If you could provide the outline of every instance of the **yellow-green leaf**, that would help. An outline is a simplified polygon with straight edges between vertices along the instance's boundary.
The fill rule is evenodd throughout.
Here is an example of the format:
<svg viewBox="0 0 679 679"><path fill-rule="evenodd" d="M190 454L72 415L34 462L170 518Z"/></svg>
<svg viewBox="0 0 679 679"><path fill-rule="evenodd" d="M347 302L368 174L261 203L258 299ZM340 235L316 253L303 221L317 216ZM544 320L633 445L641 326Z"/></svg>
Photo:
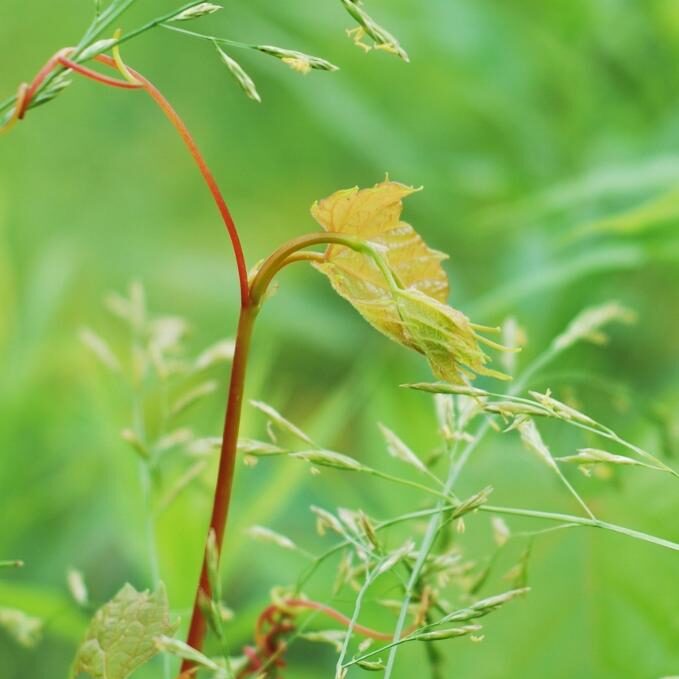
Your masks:
<svg viewBox="0 0 679 679"><path fill-rule="evenodd" d="M442 302L446 302L448 295L448 279L440 263L448 256L430 248L411 226L400 219L403 207L402 199L416 192L415 188L397 182L385 181L367 189L353 188L339 191L313 205L311 211L313 216L326 231L358 236L370 242L383 256L389 268L403 288L416 288L425 294ZM355 286L367 302L384 296L388 291L388 285L381 273L370 260L363 255L338 245L331 245L326 252L327 264L320 264L318 268L330 268L347 279L347 285Z"/></svg>
<svg viewBox="0 0 679 679"><path fill-rule="evenodd" d="M464 383L465 379L473 379L476 374L491 376L500 379L510 379L503 373L486 368L485 365L490 359L480 347L477 335L470 321L463 313L428 296L415 289L395 291L396 307L400 316L405 340L401 342L421 353L426 357L435 376L452 383Z"/></svg>
<svg viewBox="0 0 679 679"><path fill-rule="evenodd" d="M411 226L401 220L402 200L417 190L405 185L387 180L368 189L354 188L340 191L312 205L312 214L325 230L361 239L372 250L372 257L362 251L334 243L327 248L323 261L313 265L328 277L335 290L352 304L367 321L388 337L423 354L437 377L458 384L479 374L505 378L504 374L485 368L489 358L480 348L479 341L502 348L477 335L476 328L462 312L447 306L448 280L441 263L447 256L430 248Z"/></svg>
<svg viewBox="0 0 679 679"><path fill-rule="evenodd" d="M71 677L79 677L83 672L94 679L125 679L159 652L156 642L157 637L175 632L176 625L170 621L168 602L164 586L160 585L154 593L137 591L127 583L113 599L98 610L77 653Z"/></svg>

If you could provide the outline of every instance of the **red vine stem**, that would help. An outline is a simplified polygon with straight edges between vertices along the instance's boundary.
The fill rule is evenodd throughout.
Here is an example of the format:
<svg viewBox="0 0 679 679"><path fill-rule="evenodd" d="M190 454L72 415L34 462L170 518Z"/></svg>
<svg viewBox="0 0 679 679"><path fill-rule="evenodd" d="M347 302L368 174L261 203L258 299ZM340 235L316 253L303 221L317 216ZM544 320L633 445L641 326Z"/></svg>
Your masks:
<svg viewBox="0 0 679 679"><path fill-rule="evenodd" d="M266 289L277 271L293 261L318 260L319 254L299 254L303 248L320 243L336 243L351 247L358 247L344 235L327 233L311 234L291 241L277 250L262 266L250 287L242 245L232 216L213 175L186 125L168 101L152 83L136 71L103 54L96 56L96 61L123 73L127 80L122 80L99 73L71 60L69 56L74 52L74 48L66 48L56 53L37 74L30 85L22 84L19 88L15 110L5 129L23 118L40 87L57 66L62 66L101 84L128 90L143 89L159 107L179 134L197 165L213 197L228 232L235 256L239 280L241 304L234 357L232 366L218 472L208 535L214 530L217 543L217 552L221 554L232 491L247 362L254 322ZM186 643L200 651L206 633L207 625L200 606L202 598L211 596L207 559L207 542ZM345 615L323 604L305 599L293 599L284 603L287 607L317 610L347 627L351 621ZM356 624L354 628L359 634L379 640L390 640L392 636ZM186 660L182 663L180 677L190 677L195 670L195 663Z"/></svg>
<svg viewBox="0 0 679 679"><path fill-rule="evenodd" d="M231 373L218 470L208 534L214 530L217 546L217 553L221 555L229 507L231 500L246 370L250 344L257 307L251 305L246 263L236 227L227 205L215 180L186 125L167 100L153 84L133 69L126 67L129 74L139 82L163 112L180 135L197 165L213 196L230 236L236 260L240 285L241 305L236 338L236 344ZM200 605L203 597L211 598L211 591L208 570L207 540L186 643L200 651L207 629L207 624ZM180 671L183 676L194 668L195 663L184 659ZM116 68L115 59L101 54L96 60Z"/></svg>
<svg viewBox="0 0 679 679"><path fill-rule="evenodd" d="M214 530L217 543L217 552L221 555L224 535L231 499L243 396L248 355L252 333L258 307L248 305L241 310L238 326L221 447L220 460L210 524L210 530ZM206 621L200 606L201 600L204 596L210 599L211 591L208 567L207 549L204 556L198 588L196 594L187 640L188 645L200 650L206 633ZM194 663L186 659L181 666L182 676L188 676L187 672L194 667Z"/></svg>
<svg viewBox="0 0 679 679"><path fill-rule="evenodd" d="M51 57L36 75L30 86L20 85L14 119L23 119L35 95L40 87L57 66L62 66L99 83L122 89L144 89L163 112L179 134L197 165L211 193L226 227L231 241L237 265L240 289L241 307L247 306L249 294L247 267L242 247L235 223L229 209L212 173L186 125L165 97L149 80L133 69L127 69L137 82L122 80L104 75L73 61L69 57L76 48L64 48ZM101 54L95 57L96 61L116 69L115 60L106 55Z"/></svg>
<svg viewBox="0 0 679 679"><path fill-rule="evenodd" d="M249 294L247 267L242 247L236 226L229 209L216 181L196 143L182 119L169 102L153 84L138 72L128 67L130 74L141 83L143 88L163 112L179 134L197 165L211 193L223 220L230 238L236 260L240 287L241 307L247 307ZM100 55L96 58L99 62L115 68L115 62L110 56Z"/></svg>
<svg viewBox="0 0 679 679"><path fill-rule="evenodd" d="M292 608L305 609L317 611L336 621L345 627L351 626L351 619L347 616L333 608L316 601L303 599L291 599L283 601L283 605L287 608ZM358 634L375 640L386 641L391 641L394 634L381 632L360 624L353 624L353 630Z"/></svg>
<svg viewBox="0 0 679 679"><path fill-rule="evenodd" d="M292 598L274 602L265 608L258 617L255 629L255 646L246 646L242 652L249 660L249 664L238 674L238 679L245 679L253 675L260 677L263 670L272 665L279 667L285 666L284 655L287 649L287 644L281 637L294 631L296 627L291 617L299 610L307 610L319 612L339 623L343 626L364 637L379 641L390 642L393 637L393 633L385 633L357 623L353 624L349 617L329 606L310 599ZM417 623L413 623L404 633L404 635L412 634L418 627Z"/></svg>
<svg viewBox="0 0 679 679"><path fill-rule="evenodd" d="M216 483L210 527L216 533L218 552L221 553L232 488L247 358L253 323L258 309L250 303L247 268L241 243L233 218L213 175L186 125L168 101L152 83L133 69L127 68L124 75L133 77L132 82L106 76L69 59L75 48L66 48L56 53L37 74L30 86L23 84L19 87L15 111L5 129L23 118L39 88L56 67L61 66L102 84L123 89L144 89L163 112L181 137L198 167L213 197L230 237L237 265L240 288L241 311L239 319L235 353L232 367L218 475ZM206 632L206 622L199 607L202 596L210 596L210 587L207 572L207 560L205 554L194 604L187 642L196 649L200 649ZM95 60L116 70L117 65L114 59L105 55L98 55ZM185 660L181 667L182 676L189 676L195 664Z"/></svg>

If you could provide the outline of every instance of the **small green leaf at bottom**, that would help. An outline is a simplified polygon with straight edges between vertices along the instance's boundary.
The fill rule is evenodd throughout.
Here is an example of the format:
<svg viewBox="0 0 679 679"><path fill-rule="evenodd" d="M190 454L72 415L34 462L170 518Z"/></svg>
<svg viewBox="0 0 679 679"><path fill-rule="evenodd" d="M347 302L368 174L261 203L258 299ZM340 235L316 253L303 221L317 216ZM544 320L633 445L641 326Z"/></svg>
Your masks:
<svg viewBox="0 0 679 679"><path fill-rule="evenodd" d="M96 679L126 679L138 668L147 662L159 652L156 642L157 637L175 632L177 624L170 620L167 596L164 585L160 585L154 593L148 591L140 592L127 583L112 600L102 606L94 616L84 639L78 650L71 674L72 679L84 674Z"/></svg>

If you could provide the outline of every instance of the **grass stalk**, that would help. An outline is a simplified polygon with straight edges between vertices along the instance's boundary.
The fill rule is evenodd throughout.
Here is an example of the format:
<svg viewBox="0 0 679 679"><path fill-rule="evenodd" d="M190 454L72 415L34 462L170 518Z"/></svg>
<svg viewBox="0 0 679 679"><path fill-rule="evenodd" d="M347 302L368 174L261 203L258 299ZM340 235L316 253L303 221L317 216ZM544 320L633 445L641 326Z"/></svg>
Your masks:
<svg viewBox="0 0 679 679"><path fill-rule="evenodd" d="M420 547L417 559L409 580L402 604L394 633L394 645L390 647L390 651L383 679L390 679L394 670L399 641L403 632L411 600L427 557L432 548L440 526L441 516L434 514L430 520ZM479 428L471 441L467 444L458 458L453 457L446 482L443 491L448 496L453 490L465 465L490 428L490 420L486 419ZM511 395L515 395L521 392L539 372L557 357L561 351L552 344L548 349L538 356L534 362L528 366L521 376L507 392Z"/></svg>
<svg viewBox="0 0 679 679"><path fill-rule="evenodd" d="M355 601L353 613L347 629L342 648L337 661L335 679L342 679L342 671L344 667L344 661L348 653L351 638L359 617L364 597L372 583L374 579L372 572L366 572L365 580L358 592Z"/></svg>

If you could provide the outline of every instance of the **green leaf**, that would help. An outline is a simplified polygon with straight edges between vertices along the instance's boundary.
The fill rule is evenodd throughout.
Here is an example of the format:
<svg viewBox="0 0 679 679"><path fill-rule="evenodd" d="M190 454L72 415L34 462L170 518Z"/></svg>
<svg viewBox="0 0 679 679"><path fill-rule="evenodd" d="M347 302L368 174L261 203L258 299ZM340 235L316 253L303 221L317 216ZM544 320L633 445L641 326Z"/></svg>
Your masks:
<svg viewBox="0 0 679 679"><path fill-rule="evenodd" d="M125 679L159 652L156 642L157 638L174 632L177 625L170 621L166 591L162 583L154 593L137 591L127 583L114 598L97 611L76 656L71 677L77 677L84 672L94 679Z"/></svg>

